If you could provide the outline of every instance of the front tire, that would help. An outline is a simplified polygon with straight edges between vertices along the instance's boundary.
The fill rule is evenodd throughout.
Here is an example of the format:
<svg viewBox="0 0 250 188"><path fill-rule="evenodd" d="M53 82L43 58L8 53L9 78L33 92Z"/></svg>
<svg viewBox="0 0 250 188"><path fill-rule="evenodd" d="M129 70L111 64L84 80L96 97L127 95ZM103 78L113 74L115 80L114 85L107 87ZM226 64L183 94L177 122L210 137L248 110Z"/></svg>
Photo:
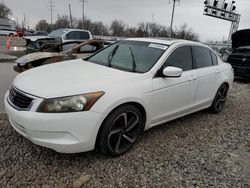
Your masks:
<svg viewBox="0 0 250 188"><path fill-rule="evenodd" d="M117 157L125 153L131 149L137 140L142 130L143 126L143 118L141 113L139 109L132 105L125 105L118 108L109 115L104 122L101 128L100 132L98 145L100 150L104 155L108 155L112 157Z"/></svg>
<svg viewBox="0 0 250 188"><path fill-rule="evenodd" d="M222 111L224 108L226 101L228 90L228 86L226 84L222 84L224 85L221 85L217 92L211 107L210 108L211 111L216 114Z"/></svg>

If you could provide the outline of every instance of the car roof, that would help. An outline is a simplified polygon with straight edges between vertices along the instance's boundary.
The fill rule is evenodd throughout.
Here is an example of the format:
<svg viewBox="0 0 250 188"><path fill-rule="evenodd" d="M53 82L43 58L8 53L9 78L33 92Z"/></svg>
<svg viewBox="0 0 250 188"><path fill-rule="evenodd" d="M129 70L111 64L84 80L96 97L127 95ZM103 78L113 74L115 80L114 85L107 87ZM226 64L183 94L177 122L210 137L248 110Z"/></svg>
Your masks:
<svg viewBox="0 0 250 188"><path fill-rule="evenodd" d="M57 30L61 30L65 32L74 31L81 31L90 32L88 30L78 29L64 28L59 29Z"/></svg>
<svg viewBox="0 0 250 188"><path fill-rule="evenodd" d="M185 40L181 39L169 38L129 38L124 40L135 41L148 42L153 43L157 43L167 45L171 45L175 43L190 44L202 45L201 43Z"/></svg>

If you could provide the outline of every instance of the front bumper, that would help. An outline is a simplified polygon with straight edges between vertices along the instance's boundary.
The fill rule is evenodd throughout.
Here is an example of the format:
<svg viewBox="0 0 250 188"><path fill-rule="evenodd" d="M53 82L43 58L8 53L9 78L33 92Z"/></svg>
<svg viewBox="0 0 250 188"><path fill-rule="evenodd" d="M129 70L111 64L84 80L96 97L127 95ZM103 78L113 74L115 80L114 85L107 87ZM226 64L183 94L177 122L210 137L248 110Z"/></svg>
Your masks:
<svg viewBox="0 0 250 188"><path fill-rule="evenodd" d="M250 67L241 66L237 66L233 65L231 66L233 67L235 76L244 77L250 77Z"/></svg>
<svg viewBox="0 0 250 188"><path fill-rule="evenodd" d="M15 109L11 106L7 100L7 92L4 102L6 111L9 117L10 123L15 130L22 135L34 143L38 145L46 147L54 150L61 153L76 153L88 151L93 150L95 146L95 143L98 131L101 124L101 114L99 113L89 111L87 112L70 113L56 114L40 113L33 111L19 111Z"/></svg>

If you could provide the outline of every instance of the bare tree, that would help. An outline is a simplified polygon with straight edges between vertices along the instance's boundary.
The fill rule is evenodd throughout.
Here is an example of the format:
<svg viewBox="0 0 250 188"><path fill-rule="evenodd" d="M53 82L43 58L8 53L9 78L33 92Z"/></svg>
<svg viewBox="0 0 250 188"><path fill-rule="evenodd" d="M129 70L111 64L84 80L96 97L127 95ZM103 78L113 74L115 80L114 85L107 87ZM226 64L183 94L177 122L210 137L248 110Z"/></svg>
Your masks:
<svg viewBox="0 0 250 188"><path fill-rule="evenodd" d="M41 31L49 32L48 31L49 25L46 20L40 20L36 26L36 30Z"/></svg>
<svg viewBox="0 0 250 188"><path fill-rule="evenodd" d="M123 21L119 20L115 20L111 23L110 27L104 25L103 22L93 22L89 19L87 17L84 21L84 25L85 29L91 31L91 34L104 36L109 35L119 37L169 37L170 29L162 25L156 23L144 22L138 24L137 27L128 27ZM199 41L199 35L189 28L187 24L184 24L179 27L177 26L173 32L173 37L176 38L191 40L195 41ZM68 15L62 15L64 16L59 16L55 24L51 26L48 26L46 21L44 20L39 21L36 28L43 31L48 27L47 32L51 28L55 29L62 28L66 28L70 27L70 20ZM73 28L82 28L82 19L73 18Z"/></svg>
<svg viewBox="0 0 250 188"><path fill-rule="evenodd" d="M97 35L106 35L110 34L108 32L108 28L101 22L96 22L92 23L90 31L94 34Z"/></svg>
<svg viewBox="0 0 250 188"><path fill-rule="evenodd" d="M8 19L9 15L12 15L12 13L11 9L10 9L5 5L2 3L0 3L0 18Z"/></svg>
<svg viewBox="0 0 250 188"><path fill-rule="evenodd" d="M188 26L186 23L182 25L178 28L176 28L173 35L174 35L174 37L181 39L183 39L195 41L199 41L199 35L196 33L190 28L188 28Z"/></svg>
<svg viewBox="0 0 250 188"><path fill-rule="evenodd" d="M55 23L53 27L54 29L65 28L70 28L70 21L69 16L65 15L61 15L63 16L58 16L58 18Z"/></svg>
<svg viewBox="0 0 250 188"><path fill-rule="evenodd" d="M137 35L139 37L148 37L149 35L149 26L150 28L149 23L140 23L138 24Z"/></svg>
<svg viewBox="0 0 250 188"><path fill-rule="evenodd" d="M120 20L115 20L111 23L110 30L111 34L114 36L119 36L121 37L125 35L125 28L126 26L124 22Z"/></svg>

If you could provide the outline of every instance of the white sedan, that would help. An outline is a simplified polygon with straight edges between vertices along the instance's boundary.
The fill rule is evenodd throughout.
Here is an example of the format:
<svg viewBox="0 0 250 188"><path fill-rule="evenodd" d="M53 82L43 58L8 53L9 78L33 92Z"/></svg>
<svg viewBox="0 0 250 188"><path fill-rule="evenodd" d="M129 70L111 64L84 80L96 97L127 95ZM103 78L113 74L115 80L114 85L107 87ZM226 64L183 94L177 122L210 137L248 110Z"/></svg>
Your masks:
<svg viewBox="0 0 250 188"><path fill-rule="evenodd" d="M209 107L213 113L219 113L224 107L228 91L232 87L233 77L233 71L231 66L220 59L213 50L199 43L181 40L136 38L138 39L129 39L115 43L84 60L79 59L55 64L48 65L29 70L17 76L5 97L5 105L9 118L10 123L16 131L34 143L62 153L75 153L98 149L104 154L114 157L121 155L128 151L138 139L140 133L155 126Z"/></svg>

